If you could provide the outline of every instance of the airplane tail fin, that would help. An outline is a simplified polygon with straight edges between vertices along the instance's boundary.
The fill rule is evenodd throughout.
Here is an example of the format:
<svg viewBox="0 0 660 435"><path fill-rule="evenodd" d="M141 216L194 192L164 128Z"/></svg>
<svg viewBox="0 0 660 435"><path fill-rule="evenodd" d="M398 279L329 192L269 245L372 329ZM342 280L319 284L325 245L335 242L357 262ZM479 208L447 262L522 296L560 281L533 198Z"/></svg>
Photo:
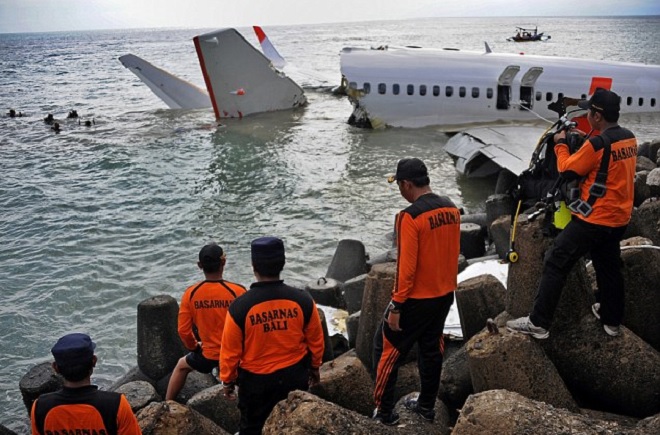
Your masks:
<svg viewBox="0 0 660 435"><path fill-rule="evenodd" d="M193 39L208 92L217 118L241 118L249 114L295 108L307 104L303 89L283 73L274 70L269 59L243 37L239 32L232 28L228 28L193 37Z"/></svg>
<svg viewBox="0 0 660 435"><path fill-rule="evenodd" d="M286 61L279 53L272 44L267 36L263 30L260 26L253 26L254 31L258 39L263 51L265 55L277 69L282 69L286 65Z"/></svg>
<svg viewBox="0 0 660 435"><path fill-rule="evenodd" d="M488 53L492 53L492 51L489 45L486 41L484 41L485 47L485 52Z"/></svg>

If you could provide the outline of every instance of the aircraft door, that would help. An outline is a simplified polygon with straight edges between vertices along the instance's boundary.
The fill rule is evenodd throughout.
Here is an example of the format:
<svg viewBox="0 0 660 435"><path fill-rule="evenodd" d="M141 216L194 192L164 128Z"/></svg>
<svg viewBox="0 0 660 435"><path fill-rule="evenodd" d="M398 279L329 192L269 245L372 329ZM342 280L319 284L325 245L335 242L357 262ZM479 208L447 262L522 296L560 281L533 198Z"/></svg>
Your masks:
<svg viewBox="0 0 660 435"><path fill-rule="evenodd" d="M523 76L521 80L520 95L520 110L530 109L533 107L534 95L534 89L535 83L543 71L543 67L531 67Z"/></svg>
<svg viewBox="0 0 660 435"><path fill-rule="evenodd" d="M521 68L516 65L508 65L498 78L497 95L497 101L496 108L500 110L506 110L510 108L511 98L511 87L513 80Z"/></svg>

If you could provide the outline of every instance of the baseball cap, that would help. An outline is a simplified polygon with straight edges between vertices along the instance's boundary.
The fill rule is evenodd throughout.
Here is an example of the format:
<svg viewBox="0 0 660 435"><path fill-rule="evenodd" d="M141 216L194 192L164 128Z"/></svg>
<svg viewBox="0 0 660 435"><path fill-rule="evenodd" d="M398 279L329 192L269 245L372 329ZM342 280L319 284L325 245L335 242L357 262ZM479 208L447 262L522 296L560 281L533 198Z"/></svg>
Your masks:
<svg viewBox="0 0 660 435"><path fill-rule="evenodd" d="M53 347L51 351L58 366L71 366L84 364L90 362L92 359L96 345L87 334L79 333L71 333L60 338Z"/></svg>
<svg viewBox="0 0 660 435"><path fill-rule="evenodd" d="M221 247L215 243L210 243L201 248L199 254L199 261L202 265L202 267L211 268L220 264L222 258L224 254L222 247Z"/></svg>
<svg viewBox="0 0 660 435"><path fill-rule="evenodd" d="M620 110L620 97L615 93L609 90L602 88L597 88L589 100L581 100L577 103L580 108L585 110L590 109L603 113L614 114L618 114Z"/></svg>
<svg viewBox="0 0 660 435"><path fill-rule="evenodd" d="M285 260L285 253L283 241L276 237L262 237L256 239L251 242L251 255L252 261L267 260Z"/></svg>
<svg viewBox="0 0 660 435"><path fill-rule="evenodd" d="M426 166L423 161L417 158L405 158L400 160L399 160L395 174L388 177L387 181L390 183L400 180L409 180L428 176L428 171Z"/></svg>

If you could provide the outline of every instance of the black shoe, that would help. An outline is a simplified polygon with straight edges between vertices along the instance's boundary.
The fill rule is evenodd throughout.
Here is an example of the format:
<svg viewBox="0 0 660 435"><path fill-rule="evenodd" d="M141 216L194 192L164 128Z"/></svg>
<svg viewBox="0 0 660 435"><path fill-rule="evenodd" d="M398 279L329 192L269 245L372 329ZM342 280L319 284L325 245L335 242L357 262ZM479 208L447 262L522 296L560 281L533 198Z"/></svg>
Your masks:
<svg viewBox="0 0 660 435"><path fill-rule="evenodd" d="M382 413L376 408L373 415L373 420L379 421L385 425L392 426L396 425L399 421L399 416L397 412L393 411L389 413Z"/></svg>
<svg viewBox="0 0 660 435"><path fill-rule="evenodd" d="M405 408L421 416L425 420L430 422L434 422L435 413L434 409L428 409L423 407L418 404L417 398L412 398L408 397L410 398L405 399L403 404Z"/></svg>

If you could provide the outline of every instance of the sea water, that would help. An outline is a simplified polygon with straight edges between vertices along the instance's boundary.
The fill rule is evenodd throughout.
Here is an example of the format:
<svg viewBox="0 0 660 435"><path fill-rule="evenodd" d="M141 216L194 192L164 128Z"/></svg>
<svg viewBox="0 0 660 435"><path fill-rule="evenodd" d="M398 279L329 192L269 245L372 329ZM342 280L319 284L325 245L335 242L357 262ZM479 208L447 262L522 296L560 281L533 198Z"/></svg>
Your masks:
<svg viewBox="0 0 660 435"><path fill-rule="evenodd" d="M447 195L468 212L483 212L485 199L494 191L494 179L473 180L457 175L451 158L442 150L448 137L435 128L362 130L346 124L352 108L346 99L308 88L309 106L300 110L216 123L212 110L170 110L117 59L129 52L204 88L192 37L215 29L152 29L142 30L0 34L0 111L13 108L27 116L20 118L0 117L0 344L0 422L21 433L30 430L18 387L19 379L35 364L51 360L50 348L59 336L72 331L88 332L97 343L98 364L92 380L104 388L136 365L136 304L147 298L164 293L179 299L186 286L203 277L195 263L199 248L211 239L223 245L227 254L226 278L249 286L253 279L249 258L249 242L258 236L275 235L284 238L288 259L283 276L290 284L302 285L324 275L340 239L362 240L371 256L389 249L394 214L408 204L384 178L403 156L418 156L427 163L434 191ZM339 51L346 46L409 45L483 50L485 40L494 51L567 56L660 64L660 18L560 18L426 19L399 21L272 27L264 29L284 57L298 70L303 85L339 85ZM621 120L643 140L660 138L659 117L638 116ZM553 37L548 42L519 44L505 41L517 27L531 22ZM42 120L50 112L59 120L63 131L57 135ZM65 117L74 108L83 120L95 121L89 128ZM244 38L257 45L250 28L241 28ZM306 70L332 78L324 83Z"/></svg>

